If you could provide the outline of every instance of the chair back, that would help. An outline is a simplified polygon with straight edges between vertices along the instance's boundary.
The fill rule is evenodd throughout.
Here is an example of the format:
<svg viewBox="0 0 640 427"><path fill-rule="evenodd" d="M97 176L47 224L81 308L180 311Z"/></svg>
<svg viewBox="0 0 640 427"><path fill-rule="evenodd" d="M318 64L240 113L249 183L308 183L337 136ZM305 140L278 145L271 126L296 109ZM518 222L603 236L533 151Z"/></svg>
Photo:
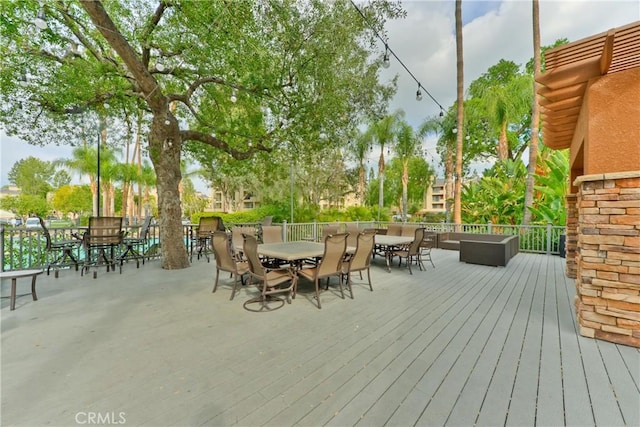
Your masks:
<svg viewBox="0 0 640 427"><path fill-rule="evenodd" d="M397 224L393 223L388 225L387 232L386 234L392 236L401 236L402 234L402 224Z"/></svg>
<svg viewBox="0 0 640 427"><path fill-rule="evenodd" d="M250 272L254 276L260 278L264 278L265 274L265 269L259 257L258 252L258 242L255 236L249 235L244 235L244 244L243 248L244 254L248 262Z"/></svg>
<svg viewBox="0 0 640 427"><path fill-rule="evenodd" d="M347 233L330 235L324 239L324 254L318 265L316 272L318 277L323 277L327 275L333 275L342 271L342 265L347 246Z"/></svg>
<svg viewBox="0 0 640 427"><path fill-rule="evenodd" d="M370 266L371 258L375 242L375 233L363 232L357 235L357 240L356 249L349 262L349 271L355 271L365 269Z"/></svg>
<svg viewBox="0 0 640 427"><path fill-rule="evenodd" d="M328 224L323 227L322 234L322 241L325 241L326 237L330 235L334 235L339 233L339 224Z"/></svg>
<svg viewBox="0 0 640 427"><path fill-rule="evenodd" d="M226 232L222 231L214 231L212 234L212 246L216 263L218 269L231 272L236 271L236 263L233 256L230 238Z"/></svg>
<svg viewBox="0 0 640 427"><path fill-rule="evenodd" d="M357 244L358 235L360 234L360 230L358 224L354 223L347 223L346 226L346 233L348 234L347 241L347 246L350 247L355 247Z"/></svg>
<svg viewBox="0 0 640 427"><path fill-rule="evenodd" d="M150 216L146 217L141 228L140 235L139 233L139 238L143 240L147 240L150 230L151 223L153 219L153 216Z"/></svg>
<svg viewBox="0 0 640 427"><path fill-rule="evenodd" d="M262 225L262 239L263 243L279 243L283 242L283 226L273 225L266 226Z"/></svg>
<svg viewBox="0 0 640 427"><path fill-rule="evenodd" d="M264 226L271 226L273 221L273 216L265 216L263 220L261 225Z"/></svg>
<svg viewBox="0 0 640 427"><path fill-rule="evenodd" d="M405 236L409 237L415 235L415 230L420 227L417 224L413 225L407 224L403 224L401 228L401 236Z"/></svg>
<svg viewBox="0 0 640 427"><path fill-rule="evenodd" d="M248 235L255 236L256 232L255 227L245 226L235 226L231 228L232 242L232 248L237 252L242 252L244 243L244 235Z"/></svg>
<svg viewBox="0 0 640 427"><path fill-rule="evenodd" d="M46 226L45 222L42 217L38 217L43 234L46 240L46 248L45 246L46 251L51 251L52 247L52 240L51 235L47 227Z"/></svg>
<svg viewBox="0 0 640 427"><path fill-rule="evenodd" d="M416 255L420 252L420 247L424 239L425 230L426 229L418 227L420 228L416 228L414 236L415 236L409 247L409 255Z"/></svg>
<svg viewBox="0 0 640 427"><path fill-rule="evenodd" d="M197 237L203 238L208 237L215 231L224 231L224 226L223 226L221 217L215 216L211 217L201 217L199 221L197 232Z"/></svg>
<svg viewBox="0 0 640 427"><path fill-rule="evenodd" d="M121 244L123 237L123 233L122 229L123 217L89 217L89 227L87 231L84 235L85 243L92 245L108 245Z"/></svg>

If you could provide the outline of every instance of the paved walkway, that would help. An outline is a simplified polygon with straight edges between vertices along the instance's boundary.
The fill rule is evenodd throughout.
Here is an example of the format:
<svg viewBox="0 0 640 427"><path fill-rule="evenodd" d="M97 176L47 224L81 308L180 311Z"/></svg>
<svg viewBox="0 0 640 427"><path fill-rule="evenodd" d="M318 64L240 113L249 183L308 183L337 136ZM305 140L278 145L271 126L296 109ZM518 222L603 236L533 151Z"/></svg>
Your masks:
<svg viewBox="0 0 640 427"><path fill-rule="evenodd" d="M59 280L42 274L38 279L38 302L26 295L18 298L15 312L8 309L9 299L2 299L2 426L75 426L79 424L122 424L130 426L323 425L349 426L500 425L640 425L640 350L577 336L573 310L574 282L564 277L564 258L520 253L505 269L458 263L458 252L434 250L435 267L411 275L403 268L387 273L378 257L372 270L374 293L356 275L355 299L342 300L333 287L322 295L322 311L314 306L310 284L301 283L299 296L291 304L271 313L250 313L241 304L255 294L253 289L243 288L233 301L229 301L231 280L225 274L216 294L211 293L215 271L213 262L197 261L187 270L164 271L154 261L137 270L134 264L125 265L122 274L99 271L97 279L62 270ZM9 283L2 283L2 296L8 295ZM18 294L28 293L18 284Z"/></svg>

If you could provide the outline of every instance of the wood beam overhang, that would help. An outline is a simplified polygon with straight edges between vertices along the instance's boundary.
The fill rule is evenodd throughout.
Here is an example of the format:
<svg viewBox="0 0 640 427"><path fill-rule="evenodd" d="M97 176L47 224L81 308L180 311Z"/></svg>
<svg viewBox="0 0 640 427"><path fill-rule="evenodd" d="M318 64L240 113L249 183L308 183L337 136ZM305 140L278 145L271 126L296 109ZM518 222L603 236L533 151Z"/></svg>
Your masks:
<svg viewBox="0 0 640 427"><path fill-rule="evenodd" d="M586 41L559 47L550 51L552 57L548 64L547 72L536 76L535 80L541 85L538 91L541 114L544 144L555 149L569 148L571 144L584 99L584 95L589 81L608 72L613 58L614 44L616 33L613 29L605 34L592 38ZM569 52L566 58L553 57L553 52L561 52L564 47Z"/></svg>

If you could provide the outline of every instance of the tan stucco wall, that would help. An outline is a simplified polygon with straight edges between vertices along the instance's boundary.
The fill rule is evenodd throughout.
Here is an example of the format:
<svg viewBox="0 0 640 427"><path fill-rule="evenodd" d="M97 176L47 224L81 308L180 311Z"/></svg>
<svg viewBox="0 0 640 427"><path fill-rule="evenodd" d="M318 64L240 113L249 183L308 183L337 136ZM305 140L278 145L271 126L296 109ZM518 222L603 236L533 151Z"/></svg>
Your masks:
<svg viewBox="0 0 640 427"><path fill-rule="evenodd" d="M584 175L638 170L640 163L640 67L625 71L606 75L592 80L587 90L582 114L586 114L587 120L579 120L578 125L581 129L575 133L584 135Z"/></svg>

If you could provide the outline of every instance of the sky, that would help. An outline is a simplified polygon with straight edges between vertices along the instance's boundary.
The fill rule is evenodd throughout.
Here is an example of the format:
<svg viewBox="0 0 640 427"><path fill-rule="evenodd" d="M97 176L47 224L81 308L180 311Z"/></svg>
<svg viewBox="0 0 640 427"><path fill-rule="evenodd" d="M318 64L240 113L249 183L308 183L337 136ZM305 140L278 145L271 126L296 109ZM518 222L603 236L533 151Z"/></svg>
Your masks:
<svg viewBox="0 0 640 427"><path fill-rule="evenodd" d="M446 111L456 99L455 1L418 0L401 2L408 15L405 19L387 22L386 33L388 46L436 101L435 103L423 89L423 100L416 101L417 83L392 55L390 68L382 70L381 77L383 81L398 75L398 92L391 102L390 111L404 110L408 122L416 127L427 118L439 114L440 104ZM533 56L532 25L532 3L527 0L487 1L475 0L462 2L464 74L465 88L503 58L523 67ZM640 20L640 1L633 0L540 0L540 24L541 46L550 45L560 38L566 38L571 42ZM70 156L71 148L63 146L36 147L7 136L0 127L0 186L9 185L7 176L10 169L18 160L32 156L48 161ZM435 150L436 141L434 135L423 142L428 161L437 163L439 159ZM206 193L206 184L195 179L196 188ZM369 161L374 164L378 156L372 152Z"/></svg>

